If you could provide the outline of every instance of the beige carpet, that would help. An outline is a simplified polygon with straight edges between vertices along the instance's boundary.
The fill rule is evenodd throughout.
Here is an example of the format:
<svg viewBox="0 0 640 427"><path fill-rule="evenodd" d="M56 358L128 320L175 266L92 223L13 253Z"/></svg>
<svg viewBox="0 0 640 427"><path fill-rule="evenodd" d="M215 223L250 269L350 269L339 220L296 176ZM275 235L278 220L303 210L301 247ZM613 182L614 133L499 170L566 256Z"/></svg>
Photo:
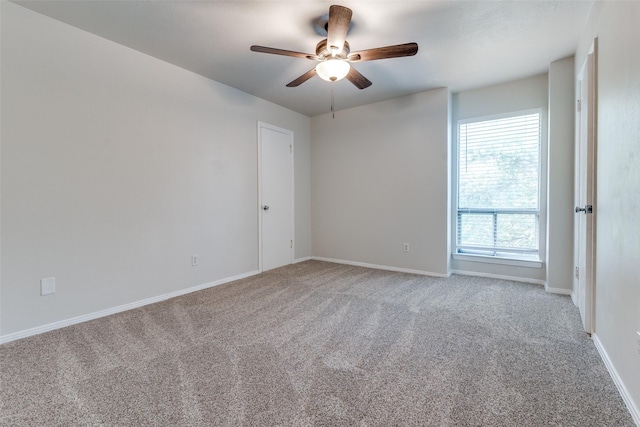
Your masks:
<svg viewBox="0 0 640 427"><path fill-rule="evenodd" d="M4 426L105 425L111 426L236 425L275 426L634 426L631 418L592 342L581 329L578 312L568 297L549 294L536 285L459 276L441 279L309 261L174 299L0 346L0 424Z"/></svg>

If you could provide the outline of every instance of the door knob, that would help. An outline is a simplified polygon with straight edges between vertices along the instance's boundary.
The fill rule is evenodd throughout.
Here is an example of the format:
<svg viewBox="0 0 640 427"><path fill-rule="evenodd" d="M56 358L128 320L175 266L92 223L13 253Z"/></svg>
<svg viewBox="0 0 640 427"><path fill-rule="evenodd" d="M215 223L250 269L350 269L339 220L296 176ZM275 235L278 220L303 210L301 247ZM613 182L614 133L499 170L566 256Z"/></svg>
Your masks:
<svg viewBox="0 0 640 427"><path fill-rule="evenodd" d="M264 205L263 208L264 211L268 211L269 210L269 206L268 205Z"/></svg>

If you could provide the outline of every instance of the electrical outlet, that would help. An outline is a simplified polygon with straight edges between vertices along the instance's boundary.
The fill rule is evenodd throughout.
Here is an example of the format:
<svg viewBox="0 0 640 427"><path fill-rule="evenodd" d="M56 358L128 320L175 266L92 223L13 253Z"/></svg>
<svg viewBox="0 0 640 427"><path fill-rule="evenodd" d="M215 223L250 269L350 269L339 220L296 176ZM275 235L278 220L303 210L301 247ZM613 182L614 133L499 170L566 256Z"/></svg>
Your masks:
<svg viewBox="0 0 640 427"><path fill-rule="evenodd" d="M198 255L192 255L191 258L191 265L193 266L197 266L199 261Z"/></svg>
<svg viewBox="0 0 640 427"><path fill-rule="evenodd" d="M403 250L404 252L408 252L410 251L410 247L409 243L404 243L403 246Z"/></svg>
<svg viewBox="0 0 640 427"><path fill-rule="evenodd" d="M56 290L55 277L48 277L50 278L45 278L41 279L40 283L41 285L41 294L42 296L52 294L56 292Z"/></svg>

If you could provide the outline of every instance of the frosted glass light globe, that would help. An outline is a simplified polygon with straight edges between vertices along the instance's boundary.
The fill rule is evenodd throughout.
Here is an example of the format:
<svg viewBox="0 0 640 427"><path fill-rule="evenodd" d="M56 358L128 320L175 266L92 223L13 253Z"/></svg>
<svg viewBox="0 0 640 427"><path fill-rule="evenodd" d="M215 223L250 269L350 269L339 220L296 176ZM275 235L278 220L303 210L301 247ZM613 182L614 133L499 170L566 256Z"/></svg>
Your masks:
<svg viewBox="0 0 640 427"><path fill-rule="evenodd" d="M350 69L350 64L342 59L337 59L333 58L320 62L316 67L316 71L319 77L327 81L337 81L342 79L349 73Z"/></svg>

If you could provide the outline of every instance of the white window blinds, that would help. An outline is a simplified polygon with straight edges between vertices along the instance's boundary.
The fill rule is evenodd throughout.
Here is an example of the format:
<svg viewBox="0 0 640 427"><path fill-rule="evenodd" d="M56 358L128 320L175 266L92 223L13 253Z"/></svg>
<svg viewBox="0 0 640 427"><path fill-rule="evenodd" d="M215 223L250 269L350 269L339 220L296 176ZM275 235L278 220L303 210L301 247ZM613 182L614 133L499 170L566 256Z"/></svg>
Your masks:
<svg viewBox="0 0 640 427"><path fill-rule="evenodd" d="M457 252L461 253L533 259L538 259L539 241L540 126L540 112L482 121L462 122L458 124L458 177Z"/></svg>

